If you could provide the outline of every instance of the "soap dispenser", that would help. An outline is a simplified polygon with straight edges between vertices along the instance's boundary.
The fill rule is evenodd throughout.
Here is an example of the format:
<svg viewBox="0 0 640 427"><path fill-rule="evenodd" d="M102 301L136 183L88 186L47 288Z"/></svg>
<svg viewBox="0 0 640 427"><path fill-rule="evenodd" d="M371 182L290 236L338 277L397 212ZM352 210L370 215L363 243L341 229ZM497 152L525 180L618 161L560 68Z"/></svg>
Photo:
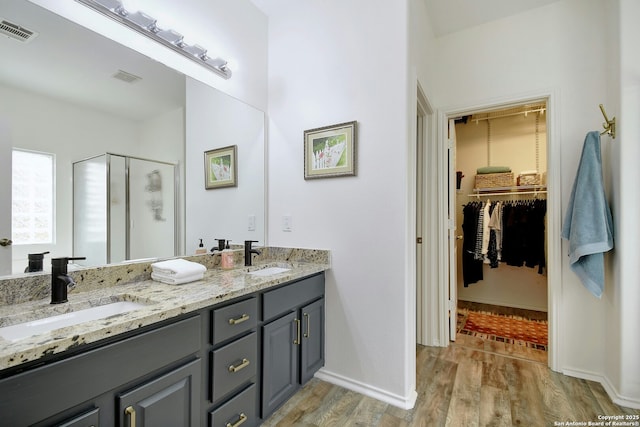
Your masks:
<svg viewBox="0 0 640 427"><path fill-rule="evenodd" d="M199 239L200 242L198 247L195 252L196 255L202 254L206 254L207 252L206 248L205 248L203 243L203 239Z"/></svg>
<svg viewBox="0 0 640 427"><path fill-rule="evenodd" d="M234 253L230 248L229 244L230 240L227 240L225 249L222 251L221 256L221 267L224 269L230 269L234 268Z"/></svg>

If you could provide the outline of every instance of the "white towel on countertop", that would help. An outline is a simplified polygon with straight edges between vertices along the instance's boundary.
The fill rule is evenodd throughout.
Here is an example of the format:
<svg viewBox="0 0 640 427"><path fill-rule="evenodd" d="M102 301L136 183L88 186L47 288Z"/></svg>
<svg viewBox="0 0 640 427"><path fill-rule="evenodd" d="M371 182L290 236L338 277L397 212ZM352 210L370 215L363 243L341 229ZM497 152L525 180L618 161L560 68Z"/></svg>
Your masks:
<svg viewBox="0 0 640 427"><path fill-rule="evenodd" d="M174 279L180 279L193 276L197 274L202 274L206 271L206 267L204 265L179 258L158 262L151 264L152 272L166 277L170 277Z"/></svg>
<svg viewBox="0 0 640 427"><path fill-rule="evenodd" d="M154 272L152 272L150 277L154 280L167 284L173 285L177 285L191 282L203 279L204 275L204 272L196 273L185 277L177 278L174 276L169 276Z"/></svg>

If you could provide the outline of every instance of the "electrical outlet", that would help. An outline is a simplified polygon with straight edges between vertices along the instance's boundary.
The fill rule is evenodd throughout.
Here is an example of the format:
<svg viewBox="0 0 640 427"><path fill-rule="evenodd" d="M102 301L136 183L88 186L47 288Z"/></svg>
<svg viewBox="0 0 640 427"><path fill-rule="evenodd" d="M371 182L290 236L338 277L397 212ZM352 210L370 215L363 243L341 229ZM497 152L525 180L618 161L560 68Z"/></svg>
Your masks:
<svg viewBox="0 0 640 427"><path fill-rule="evenodd" d="M283 218L283 228L282 226L283 231L287 232L291 232L292 230L292 219L291 215L284 215Z"/></svg>
<svg viewBox="0 0 640 427"><path fill-rule="evenodd" d="M256 227L256 219L255 215L249 215L248 218L248 231L255 231Z"/></svg>

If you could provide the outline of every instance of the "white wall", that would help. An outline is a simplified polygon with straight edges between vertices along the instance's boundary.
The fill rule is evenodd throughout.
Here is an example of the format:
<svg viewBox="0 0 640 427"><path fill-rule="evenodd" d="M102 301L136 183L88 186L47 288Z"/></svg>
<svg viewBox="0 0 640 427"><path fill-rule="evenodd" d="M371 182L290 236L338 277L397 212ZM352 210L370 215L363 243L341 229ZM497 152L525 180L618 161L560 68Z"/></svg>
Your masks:
<svg viewBox="0 0 640 427"><path fill-rule="evenodd" d="M22 271L27 264L26 257L29 252L51 251L51 256L72 256L72 163L107 151L132 155L139 155L137 143L139 128L136 122L102 113L54 99L30 93L5 86L0 86L0 114L9 126L11 143L13 147L52 153L56 153L56 247L13 245L13 256L16 261L16 268Z"/></svg>
<svg viewBox="0 0 640 427"><path fill-rule="evenodd" d="M326 248L332 250L332 267L326 275L326 363L322 377L402 406L411 405L415 388L415 370L408 379L406 368L411 358L415 358L415 346L407 344L405 255L407 207L406 178L408 126L407 95L407 10L405 2L316 0L307 1L280 0L266 2L266 7L278 11L269 18L269 240L271 245ZM357 176L304 181L303 176L303 130L358 120ZM282 215L292 215L293 230L287 233L282 230Z"/></svg>
<svg viewBox="0 0 640 427"><path fill-rule="evenodd" d="M637 307L640 300L640 289L637 285L637 280L640 275L640 266L635 255L640 234L640 227L637 220L637 212L640 205L640 195L637 190L637 183L640 177L637 161L640 157L640 71L640 58L637 53L637 42L640 38L640 31L635 18L640 15L640 3L632 0L620 0L609 4L609 36L611 51L608 58L610 63L609 88L611 92L611 101L608 113L617 118L617 136L612 144L613 182L613 209L615 232L614 237L616 246L612 261L614 282L606 291L603 298L607 304L607 333L605 345L608 351L605 370L609 383L605 384L609 391L615 393L620 401L640 408L640 367L637 362L637 356L640 352L637 327L640 321L640 313Z"/></svg>
<svg viewBox="0 0 640 427"><path fill-rule="evenodd" d="M257 241L264 246L265 226L264 222L265 202L265 124L264 113L233 98L192 79L187 78L186 129L186 171L185 175L186 191L186 254L194 254L201 237L208 250L217 245L214 239L232 240L231 244L243 244L245 239ZM205 190L204 153L209 150L232 146L237 145L237 186ZM255 216L255 230L249 231L248 218L251 214Z"/></svg>
<svg viewBox="0 0 640 427"><path fill-rule="evenodd" d="M172 0L127 0L122 2L128 10L141 10L157 19L160 27L174 29L185 36L185 43L198 44L208 49L210 56L220 56L232 63L233 75L230 80L225 80L203 67L188 59L116 22L105 17L75 1L28 0L131 48L183 73L244 101L262 110L266 110L267 100L267 77L266 66L267 60L266 17L248 0L193 0L177 2Z"/></svg>

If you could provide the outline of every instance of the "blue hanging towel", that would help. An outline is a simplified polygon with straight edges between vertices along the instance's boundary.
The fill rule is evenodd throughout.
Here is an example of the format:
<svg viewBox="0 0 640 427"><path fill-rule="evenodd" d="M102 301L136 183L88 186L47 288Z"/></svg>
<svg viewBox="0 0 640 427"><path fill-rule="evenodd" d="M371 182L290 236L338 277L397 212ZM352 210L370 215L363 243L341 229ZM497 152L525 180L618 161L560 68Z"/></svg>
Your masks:
<svg viewBox="0 0 640 427"><path fill-rule="evenodd" d="M562 231L562 237L569 241L570 267L578 276L586 288L595 296L600 298L604 289L604 253L613 248L613 229L611 212L605 196L602 174L602 166L600 140L600 133L593 130L586 135L579 165L569 202Z"/></svg>

